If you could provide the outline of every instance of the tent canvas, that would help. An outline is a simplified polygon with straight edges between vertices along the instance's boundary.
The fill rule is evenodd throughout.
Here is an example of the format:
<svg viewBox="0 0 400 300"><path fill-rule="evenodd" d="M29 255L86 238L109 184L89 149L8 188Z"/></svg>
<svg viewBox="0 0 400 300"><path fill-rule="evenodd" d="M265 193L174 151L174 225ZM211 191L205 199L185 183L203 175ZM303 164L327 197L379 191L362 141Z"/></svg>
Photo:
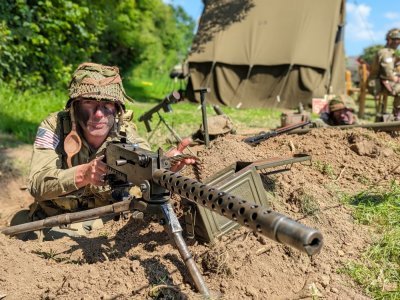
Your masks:
<svg viewBox="0 0 400 300"><path fill-rule="evenodd" d="M328 1L312 0L210 0L205 2L205 8L201 17L198 30L188 58L189 71L190 75L187 90L188 99L199 101L199 96L192 91L202 87L208 87L212 90L207 96L207 101L212 103L246 107L278 107L295 108L299 103L310 104L313 97L322 97L328 93L341 94L345 89L345 64L343 44L344 0L332 0Z"/></svg>

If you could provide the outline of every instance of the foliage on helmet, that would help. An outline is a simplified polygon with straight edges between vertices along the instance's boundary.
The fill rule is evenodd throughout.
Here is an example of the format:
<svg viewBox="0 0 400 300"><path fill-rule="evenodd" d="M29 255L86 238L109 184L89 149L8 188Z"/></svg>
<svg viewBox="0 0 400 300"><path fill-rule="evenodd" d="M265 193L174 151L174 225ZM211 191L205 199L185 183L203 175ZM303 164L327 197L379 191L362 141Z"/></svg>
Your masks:
<svg viewBox="0 0 400 300"><path fill-rule="evenodd" d="M400 29L396 28L394 28L392 29L387 32L386 39L400 39Z"/></svg>
<svg viewBox="0 0 400 300"><path fill-rule="evenodd" d="M329 111L332 112L340 110L345 108L346 107L343 100L342 100L340 96L338 96L329 101Z"/></svg>
<svg viewBox="0 0 400 300"><path fill-rule="evenodd" d="M91 63L86 62L78 66L72 77L69 87L69 100L66 107L68 107L73 100L80 98L84 98L107 101L117 102L123 106L127 100L130 101L134 101L128 96L127 96L122 85L122 81L120 76L118 67L112 66L107 66L99 64Z"/></svg>

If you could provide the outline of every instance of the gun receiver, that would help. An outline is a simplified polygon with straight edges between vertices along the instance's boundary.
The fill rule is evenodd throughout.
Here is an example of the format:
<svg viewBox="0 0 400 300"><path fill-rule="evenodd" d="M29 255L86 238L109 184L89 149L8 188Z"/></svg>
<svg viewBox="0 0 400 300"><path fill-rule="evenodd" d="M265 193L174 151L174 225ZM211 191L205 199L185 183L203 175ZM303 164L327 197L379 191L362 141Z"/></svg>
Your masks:
<svg viewBox="0 0 400 300"><path fill-rule="evenodd" d="M264 141L270 138L284 133L289 132L292 130L303 127L307 125L311 124L311 121L306 121L304 122L300 122L296 124L290 125L274 130L272 130L268 132L262 132L259 134L255 136L250 137L243 139L243 141L249 144L253 145L257 145L263 141Z"/></svg>
<svg viewBox="0 0 400 300"><path fill-rule="evenodd" d="M150 124L151 119L153 114L158 112L161 108L162 109L166 112L170 112L172 111L171 104L177 103L178 102L182 100L181 97L180 93L176 91L174 91L163 99L161 102L139 117L139 121L144 122L147 132L151 132L152 130Z"/></svg>

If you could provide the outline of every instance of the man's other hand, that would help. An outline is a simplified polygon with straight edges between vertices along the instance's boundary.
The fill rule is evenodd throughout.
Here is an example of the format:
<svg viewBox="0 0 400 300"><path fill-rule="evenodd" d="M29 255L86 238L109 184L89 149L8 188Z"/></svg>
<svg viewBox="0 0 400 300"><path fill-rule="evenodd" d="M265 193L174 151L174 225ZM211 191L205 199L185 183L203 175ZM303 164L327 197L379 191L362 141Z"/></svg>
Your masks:
<svg viewBox="0 0 400 300"><path fill-rule="evenodd" d="M78 188L80 188L90 184L97 186L105 186L106 164L102 160L104 157L104 155L98 157L86 164L78 165L76 170L75 177L75 183Z"/></svg>
<svg viewBox="0 0 400 300"><path fill-rule="evenodd" d="M183 154L184 149L192 142L192 139L188 137L189 138L184 138L178 145L177 147L170 150L165 154L167 157L171 157ZM170 170L174 172L178 172L179 171L186 165L192 165L196 163L196 160L193 158L186 158L181 161L177 162L174 166L172 166Z"/></svg>

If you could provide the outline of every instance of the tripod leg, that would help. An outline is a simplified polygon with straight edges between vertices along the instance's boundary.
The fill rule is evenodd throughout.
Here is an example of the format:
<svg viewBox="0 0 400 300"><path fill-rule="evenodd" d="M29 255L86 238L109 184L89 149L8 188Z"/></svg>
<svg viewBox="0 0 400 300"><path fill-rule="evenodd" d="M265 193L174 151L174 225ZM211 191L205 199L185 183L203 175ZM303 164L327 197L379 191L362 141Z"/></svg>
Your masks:
<svg viewBox="0 0 400 300"><path fill-rule="evenodd" d="M147 139L149 142L150 140L161 123L160 119L159 121L155 127L152 132Z"/></svg>
<svg viewBox="0 0 400 300"><path fill-rule="evenodd" d="M168 227L170 234L174 241L185 264L188 269L197 289L203 296L207 297L211 296L210 295L209 291L201 274L183 238L182 233L182 228L176 216L170 203L165 203L161 205L163 214L166 220L166 225Z"/></svg>

